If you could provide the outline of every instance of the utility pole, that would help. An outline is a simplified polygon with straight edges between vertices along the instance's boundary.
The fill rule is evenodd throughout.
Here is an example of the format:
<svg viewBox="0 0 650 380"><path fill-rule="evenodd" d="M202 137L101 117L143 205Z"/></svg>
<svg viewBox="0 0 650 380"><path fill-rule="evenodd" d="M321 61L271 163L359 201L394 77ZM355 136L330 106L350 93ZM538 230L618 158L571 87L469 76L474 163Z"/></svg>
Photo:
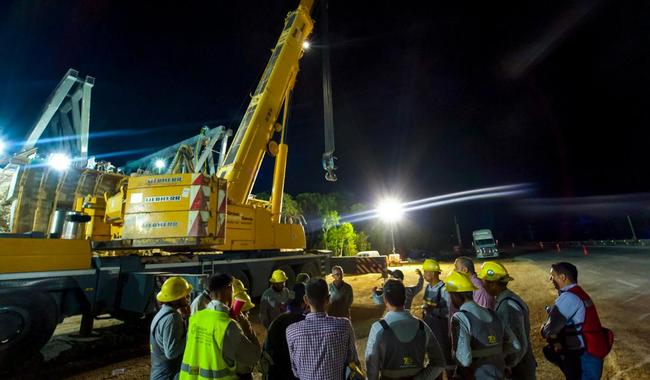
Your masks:
<svg viewBox="0 0 650 380"><path fill-rule="evenodd" d="M462 241L460 233L460 229L458 221L456 215L454 215L454 221L458 246L462 247Z"/></svg>
<svg viewBox="0 0 650 380"><path fill-rule="evenodd" d="M528 224L528 230L531 243L535 241L533 232L532 225L530 224Z"/></svg>
<svg viewBox="0 0 650 380"><path fill-rule="evenodd" d="M392 254L395 254L396 252L395 242L394 233L394 223L390 221L391 240L392 244Z"/></svg>
<svg viewBox="0 0 650 380"><path fill-rule="evenodd" d="M627 220L632 233L632 237L634 241L637 241L637 238L633 224L629 215L627 215Z"/></svg>

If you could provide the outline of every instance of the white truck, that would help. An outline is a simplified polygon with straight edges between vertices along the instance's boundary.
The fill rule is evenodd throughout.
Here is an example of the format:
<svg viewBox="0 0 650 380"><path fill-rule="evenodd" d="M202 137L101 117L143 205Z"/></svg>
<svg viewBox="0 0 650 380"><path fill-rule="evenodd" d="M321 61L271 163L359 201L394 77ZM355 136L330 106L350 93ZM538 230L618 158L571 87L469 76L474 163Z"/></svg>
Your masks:
<svg viewBox="0 0 650 380"><path fill-rule="evenodd" d="M497 245L494 238L491 230L487 229L482 229L480 230L476 230L472 232L473 239L472 244L476 253L476 258L491 258L499 256Z"/></svg>

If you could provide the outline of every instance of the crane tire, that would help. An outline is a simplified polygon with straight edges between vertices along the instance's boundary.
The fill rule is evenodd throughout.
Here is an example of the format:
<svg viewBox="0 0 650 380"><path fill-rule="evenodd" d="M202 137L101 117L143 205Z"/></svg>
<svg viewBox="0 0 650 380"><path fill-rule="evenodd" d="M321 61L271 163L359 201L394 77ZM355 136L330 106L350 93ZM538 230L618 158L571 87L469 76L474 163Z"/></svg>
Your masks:
<svg viewBox="0 0 650 380"><path fill-rule="evenodd" d="M54 298L46 292L34 291L21 291L5 294L0 294L0 368L15 358L24 358L29 357L38 352L50 339L58 322L58 307Z"/></svg>

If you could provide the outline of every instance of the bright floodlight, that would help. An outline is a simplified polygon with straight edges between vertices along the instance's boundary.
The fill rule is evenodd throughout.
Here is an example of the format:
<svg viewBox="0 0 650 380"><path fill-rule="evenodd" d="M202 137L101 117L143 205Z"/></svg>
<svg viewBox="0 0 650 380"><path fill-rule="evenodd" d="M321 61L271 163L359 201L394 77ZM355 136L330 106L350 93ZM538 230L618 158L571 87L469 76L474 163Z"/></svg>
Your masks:
<svg viewBox="0 0 650 380"><path fill-rule="evenodd" d="M305 50L309 50L311 45L309 41L304 41L302 45L303 49Z"/></svg>
<svg viewBox="0 0 650 380"><path fill-rule="evenodd" d="M55 153L49 155L47 159L47 164L52 168L59 171L63 171L68 169L71 166L72 162L71 158L64 154L60 153Z"/></svg>
<svg viewBox="0 0 650 380"><path fill-rule="evenodd" d="M161 159L157 159L154 164L156 169L162 170L163 169L167 166L166 165L165 161Z"/></svg>
<svg viewBox="0 0 650 380"><path fill-rule="evenodd" d="M377 208L377 212L379 216L383 221L392 223L400 220L403 214L403 208L400 202L394 199L386 199L381 202Z"/></svg>

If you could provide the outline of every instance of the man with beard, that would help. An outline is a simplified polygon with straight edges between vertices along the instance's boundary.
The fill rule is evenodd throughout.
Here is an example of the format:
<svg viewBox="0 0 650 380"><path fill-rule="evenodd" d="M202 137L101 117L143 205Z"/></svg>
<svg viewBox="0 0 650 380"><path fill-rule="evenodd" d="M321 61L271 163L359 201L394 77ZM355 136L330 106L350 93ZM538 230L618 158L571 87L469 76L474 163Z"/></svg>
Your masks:
<svg viewBox="0 0 650 380"><path fill-rule="evenodd" d="M559 295L552 307L547 309L548 317L541 330L541 334L549 343L543 350L545 358L560 368L568 380L577 379L587 380L600 379L602 374L603 360L611 348L613 341L613 334L609 330L602 328L595 306L587 293L577 284L578 276L578 271L575 266L567 262L559 262L551 266L549 279L558 291Z"/></svg>

